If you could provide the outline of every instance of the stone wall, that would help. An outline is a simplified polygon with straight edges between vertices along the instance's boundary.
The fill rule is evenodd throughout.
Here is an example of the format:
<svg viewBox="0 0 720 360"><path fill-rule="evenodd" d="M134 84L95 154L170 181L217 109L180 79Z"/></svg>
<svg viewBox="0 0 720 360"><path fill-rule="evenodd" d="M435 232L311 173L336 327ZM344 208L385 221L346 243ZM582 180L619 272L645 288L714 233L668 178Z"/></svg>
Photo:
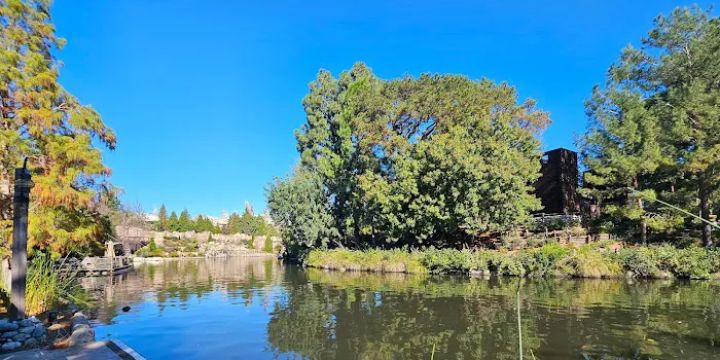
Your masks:
<svg viewBox="0 0 720 360"><path fill-rule="evenodd" d="M252 236L245 234L212 234L209 232L172 232L168 231L164 232L153 231L132 227L120 226L116 226L116 232L118 239L126 249L132 252L147 244L152 240L160 247L164 246L165 239L170 238L186 240L195 240L198 242L201 252L211 251L229 254L250 250L255 250L262 251L264 246L265 236L255 236L253 249L248 249L248 243ZM282 246L282 241L280 237L272 237L273 249L278 245ZM212 241L209 242L210 237L212 237Z"/></svg>
<svg viewBox="0 0 720 360"><path fill-rule="evenodd" d="M0 319L0 351L6 352L24 349L34 348L45 345L48 340L48 332L42 322L34 317L31 317L27 319L12 321L5 319Z"/></svg>

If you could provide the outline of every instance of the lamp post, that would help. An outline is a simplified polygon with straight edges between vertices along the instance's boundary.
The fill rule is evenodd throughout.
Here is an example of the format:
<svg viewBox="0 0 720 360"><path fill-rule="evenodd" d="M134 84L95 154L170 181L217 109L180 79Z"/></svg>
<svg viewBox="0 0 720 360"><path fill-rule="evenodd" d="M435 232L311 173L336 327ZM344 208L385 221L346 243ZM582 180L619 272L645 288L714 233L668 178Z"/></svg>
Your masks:
<svg viewBox="0 0 720 360"><path fill-rule="evenodd" d="M13 203L13 237L11 267L11 305L9 313L11 319L15 319L24 318L26 314L25 299L26 283L27 261L27 233L28 223L29 197L30 191L34 185L30 172L27 168L27 157L22 168L15 169L15 177Z"/></svg>

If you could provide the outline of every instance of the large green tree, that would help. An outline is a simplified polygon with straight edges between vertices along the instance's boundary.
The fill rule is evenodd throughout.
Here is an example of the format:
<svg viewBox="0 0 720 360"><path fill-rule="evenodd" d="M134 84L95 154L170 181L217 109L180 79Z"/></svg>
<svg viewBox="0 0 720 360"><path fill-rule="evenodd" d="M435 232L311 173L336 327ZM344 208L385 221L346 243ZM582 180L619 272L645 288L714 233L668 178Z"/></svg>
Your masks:
<svg viewBox="0 0 720 360"><path fill-rule="evenodd" d="M0 0L0 187L4 184L12 189L13 169L21 164L23 158L28 157L36 185L32 192L30 215L29 247L59 254L75 251L85 252L97 246L110 235L107 217L102 214L103 202L112 193L107 178L111 170L103 164L100 150L96 144L113 149L116 142L115 133L103 123L99 114L89 106L83 104L58 83L60 62L54 57L66 42L55 35L55 28L51 21L49 0ZM12 198L10 194L0 189L0 230L6 247L9 241Z"/></svg>
<svg viewBox="0 0 720 360"><path fill-rule="evenodd" d="M535 136L550 122L546 113L537 109L532 99L519 103L514 89L506 84L496 84L488 80L473 81L463 76L426 74L387 81L377 78L366 65L358 63L335 79L328 71L321 70L303 101L307 121L296 133L301 160L301 169L319 177L333 223L340 240L338 245L354 247L378 246L382 247L432 245L463 246L481 233L504 231L525 220L530 211L540 206L530 186L539 171L539 143Z"/></svg>
<svg viewBox="0 0 720 360"><path fill-rule="evenodd" d="M643 197L656 196L652 187L653 175L661 166L672 164L672 157L666 152L662 151L662 131L657 114L647 105L641 89L625 83L622 76L618 77L617 69L623 66L622 62L610 68L605 88L596 87L593 91L593 96L586 104L587 112L590 117L590 125L580 145L582 156L589 171L585 175L583 193L593 199L604 214L609 215L615 231L623 229L625 234L639 235L641 242L646 244L648 240L648 223L654 229L665 229L668 225L676 223L676 218L669 214L652 212L652 203L649 210Z"/></svg>

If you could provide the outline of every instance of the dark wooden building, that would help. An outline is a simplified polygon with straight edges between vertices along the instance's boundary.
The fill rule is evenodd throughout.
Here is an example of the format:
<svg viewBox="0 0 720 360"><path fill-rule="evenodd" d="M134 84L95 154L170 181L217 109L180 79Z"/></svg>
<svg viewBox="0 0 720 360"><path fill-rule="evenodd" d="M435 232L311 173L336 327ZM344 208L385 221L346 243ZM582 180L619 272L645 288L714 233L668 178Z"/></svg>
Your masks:
<svg viewBox="0 0 720 360"><path fill-rule="evenodd" d="M578 169L577 153L571 150L562 148L558 148L545 153L541 161L541 175L535 184L535 194L539 197L544 208L541 212L548 214L578 214L580 211L580 201L578 193L579 174Z"/></svg>

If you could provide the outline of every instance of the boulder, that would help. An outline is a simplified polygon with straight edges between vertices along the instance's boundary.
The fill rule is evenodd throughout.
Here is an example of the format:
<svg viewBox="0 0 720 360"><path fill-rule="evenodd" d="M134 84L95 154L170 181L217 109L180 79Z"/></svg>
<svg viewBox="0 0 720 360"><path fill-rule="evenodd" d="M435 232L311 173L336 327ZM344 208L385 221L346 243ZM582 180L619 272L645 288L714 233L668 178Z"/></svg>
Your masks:
<svg viewBox="0 0 720 360"><path fill-rule="evenodd" d="M45 328L42 324L36 324L32 333L32 336L36 338L38 338L42 336L47 334L47 330Z"/></svg>
<svg viewBox="0 0 720 360"><path fill-rule="evenodd" d="M32 337L29 334L25 333L19 333L13 337L13 340L20 342L22 342Z"/></svg>
<svg viewBox="0 0 720 360"><path fill-rule="evenodd" d="M17 331L9 331L2 334L2 338L11 338L15 336L20 332Z"/></svg>
<svg viewBox="0 0 720 360"><path fill-rule="evenodd" d="M71 347L76 347L83 346L87 344L95 341L95 336L94 332L89 325L85 324L79 324L76 326L74 326L73 331L68 341L68 345Z"/></svg>
<svg viewBox="0 0 720 360"><path fill-rule="evenodd" d="M29 319L24 319L17 322L20 327L25 327L34 325L34 323Z"/></svg>
<svg viewBox="0 0 720 360"><path fill-rule="evenodd" d="M34 348L38 346L39 344L38 340L34 338L31 337L24 342L23 346L26 348Z"/></svg>
<svg viewBox="0 0 720 360"><path fill-rule="evenodd" d="M2 345L2 350L7 351L12 351L17 349L21 347L22 345L22 344L18 342L12 341L13 342L9 342Z"/></svg>
<svg viewBox="0 0 720 360"><path fill-rule="evenodd" d="M90 324L86 316L81 312L77 312L73 315L72 320L72 324L74 329L76 325L86 325Z"/></svg>
<svg viewBox="0 0 720 360"><path fill-rule="evenodd" d="M0 320L0 332L13 331L18 329L19 325L16 323L10 322L6 320Z"/></svg>
<svg viewBox="0 0 720 360"><path fill-rule="evenodd" d="M22 333L28 334L32 333L35 329L35 326L33 325L29 326L27 326L20 328L19 332Z"/></svg>

